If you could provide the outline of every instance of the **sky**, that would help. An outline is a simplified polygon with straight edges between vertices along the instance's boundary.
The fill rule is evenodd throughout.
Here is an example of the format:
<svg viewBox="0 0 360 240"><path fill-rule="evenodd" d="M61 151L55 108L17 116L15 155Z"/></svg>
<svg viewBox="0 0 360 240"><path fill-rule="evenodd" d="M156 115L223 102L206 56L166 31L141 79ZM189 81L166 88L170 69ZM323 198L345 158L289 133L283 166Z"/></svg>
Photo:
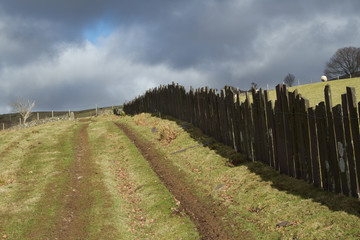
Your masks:
<svg viewBox="0 0 360 240"><path fill-rule="evenodd" d="M351 46L360 47L360 0L304 0L300 1L288 0L135 0L0 0L0 113L7 113L13 111L10 104L20 98L36 101L35 110L39 111L52 110L78 110L103 106L120 105L142 94L148 89L174 82L189 88L207 87L220 89L227 85L233 86L243 90L248 90L253 82L263 89L272 88L281 83L288 73L294 73L296 84L304 84L320 81L326 63L339 48Z"/></svg>

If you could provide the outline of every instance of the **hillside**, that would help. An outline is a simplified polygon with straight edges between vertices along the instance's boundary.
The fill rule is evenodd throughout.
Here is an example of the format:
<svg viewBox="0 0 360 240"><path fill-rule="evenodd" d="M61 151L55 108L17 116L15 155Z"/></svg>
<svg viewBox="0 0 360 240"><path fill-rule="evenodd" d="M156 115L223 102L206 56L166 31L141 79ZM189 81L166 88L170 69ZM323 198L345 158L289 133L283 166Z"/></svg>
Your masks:
<svg viewBox="0 0 360 240"><path fill-rule="evenodd" d="M223 239L357 239L360 233L359 200L321 191L304 182L280 174L262 163L245 161L244 156L204 135L190 124L170 119L162 119L146 113L131 117L104 116L52 123L16 131L1 131L0 139L0 237L11 239L197 239L216 239L218 235Z"/></svg>
<svg viewBox="0 0 360 240"><path fill-rule="evenodd" d="M333 104L334 106L341 103L341 94L346 93L346 87L354 87L357 93L360 94L360 78L353 78L347 79L337 80L325 82L320 82L291 87L290 86L289 91L293 91L297 89L299 93L310 101L310 106L314 106L320 102L324 100L324 89L327 84L329 84L332 90ZM270 99L275 100L276 98L276 94L275 90L270 90L269 93Z"/></svg>

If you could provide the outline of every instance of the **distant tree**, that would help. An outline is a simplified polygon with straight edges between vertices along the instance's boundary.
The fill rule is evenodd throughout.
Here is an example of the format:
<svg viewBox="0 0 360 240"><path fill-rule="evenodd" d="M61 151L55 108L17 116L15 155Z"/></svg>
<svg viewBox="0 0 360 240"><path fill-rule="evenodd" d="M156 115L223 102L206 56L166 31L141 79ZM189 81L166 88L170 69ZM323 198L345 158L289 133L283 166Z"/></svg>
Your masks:
<svg viewBox="0 0 360 240"><path fill-rule="evenodd" d="M23 120L24 125L25 124L27 119L30 117L31 113L32 110L35 105L35 101L26 100L22 98L19 98L18 100L12 103L12 106L15 112L18 112L21 116Z"/></svg>
<svg viewBox="0 0 360 240"><path fill-rule="evenodd" d="M283 82L289 86L290 87L294 84L295 80L295 76L292 74L290 73L285 76L287 77L285 77Z"/></svg>
<svg viewBox="0 0 360 240"><path fill-rule="evenodd" d="M352 47L344 47L346 48L342 48L338 49L328 62L326 63L326 67L324 71L324 75L325 75L330 79L335 79L335 78L343 76L348 77L352 75L354 75L360 71L360 48Z"/></svg>
<svg viewBox="0 0 360 240"><path fill-rule="evenodd" d="M251 84L251 88L253 88L257 89L258 85L257 87L257 83L253 82Z"/></svg>

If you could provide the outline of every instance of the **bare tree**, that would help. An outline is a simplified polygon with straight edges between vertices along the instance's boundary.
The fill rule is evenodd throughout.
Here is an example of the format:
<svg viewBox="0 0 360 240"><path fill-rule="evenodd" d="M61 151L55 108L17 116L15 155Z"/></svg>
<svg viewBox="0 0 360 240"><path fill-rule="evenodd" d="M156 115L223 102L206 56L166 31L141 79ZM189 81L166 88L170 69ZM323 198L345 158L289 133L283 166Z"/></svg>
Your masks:
<svg viewBox="0 0 360 240"><path fill-rule="evenodd" d="M35 105L35 101L26 100L22 98L19 98L18 100L12 103L12 106L14 110L20 114L23 119L23 123L25 124L27 119L30 117L31 113L32 110Z"/></svg>
<svg viewBox="0 0 360 240"><path fill-rule="evenodd" d="M346 48L341 48L336 51L336 52L326 64L326 67L324 71L324 75L325 75L330 79L334 79L340 77L349 77L352 75L354 75L360 71L360 48L352 47L344 47Z"/></svg>
<svg viewBox="0 0 360 240"><path fill-rule="evenodd" d="M284 79L284 83L288 85L290 87L294 84L295 80L295 76L293 74L289 73L289 75L288 73Z"/></svg>
<svg viewBox="0 0 360 240"><path fill-rule="evenodd" d="M257 83L253 82L251 84L251 90L253 88L257 89L258 88Z"/></svg>

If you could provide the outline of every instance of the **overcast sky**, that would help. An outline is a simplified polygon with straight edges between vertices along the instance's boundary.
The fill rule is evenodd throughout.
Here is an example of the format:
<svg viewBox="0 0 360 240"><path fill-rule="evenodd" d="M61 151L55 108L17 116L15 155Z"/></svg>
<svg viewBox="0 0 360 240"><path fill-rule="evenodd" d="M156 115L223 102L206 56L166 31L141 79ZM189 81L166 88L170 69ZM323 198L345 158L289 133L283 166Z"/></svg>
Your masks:
<svg viewBox="0 0 360 240"><path fill-rule="evenodd" d="M196 88L206 86L219 89L228 84L248 91L253 81L263 88L272 87L282 82L287 73L292 73L301 84L319 81L326 63L338 48L349 46L360 47L360 0L304 0L300 1L280 0L180 0L53 0L0 0L0 113L11 112L10 103L20 97L36 101L36 110L59 110L92 108L97 104L101 106L121 105L125 100L130 100L151 88L174 81L186 87L192 86Z"/></svg>

